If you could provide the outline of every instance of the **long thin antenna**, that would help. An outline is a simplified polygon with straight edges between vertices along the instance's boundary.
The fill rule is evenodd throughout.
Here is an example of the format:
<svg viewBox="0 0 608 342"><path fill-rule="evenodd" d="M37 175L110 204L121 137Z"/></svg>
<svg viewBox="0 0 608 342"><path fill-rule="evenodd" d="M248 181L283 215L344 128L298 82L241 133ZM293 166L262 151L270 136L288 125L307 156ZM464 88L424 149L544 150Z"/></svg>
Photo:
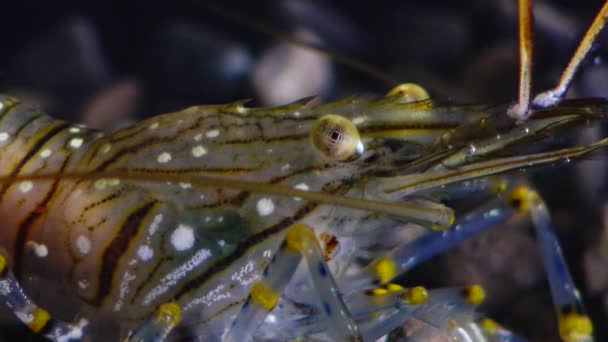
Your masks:
<svg viewBox="0 0 608 342"><path fill-rule="evenodd" d="M584 58L586 57L593 43L605 25L608 18L608 0L607 0L599 11L591 25L580 42L573 56L564 70L556 87L539 94L535 97L534 102L535 105L543 107L549 107L561 101L565 94L576 72Z"/></svg>
<svg viewBox="0 0 608 342"><path fill-rule="evenodd" d="M518 103L512 106L508 109L507 114L511 117L518 120L525 120L529 114L530 95L531 85L532 61L533 57L532 48L531 23L532 17L531 0L518 0L519 28L519 47L520 55L519 78L519 94Z"/></svg>

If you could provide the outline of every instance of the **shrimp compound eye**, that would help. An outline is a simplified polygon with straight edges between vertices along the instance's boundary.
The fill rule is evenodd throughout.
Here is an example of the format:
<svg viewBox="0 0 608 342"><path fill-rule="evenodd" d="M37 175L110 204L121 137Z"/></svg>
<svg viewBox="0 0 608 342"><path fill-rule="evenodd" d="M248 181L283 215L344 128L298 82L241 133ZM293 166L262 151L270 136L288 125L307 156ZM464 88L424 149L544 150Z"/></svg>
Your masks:
<svg viewBox="0 0 608 342"><path fill-rule="evenodd" d="M399 102L404 103L415 102L429 99L430 97L426 89L419 85L414 83L403 83L395 87L388 92L387 96L400 96Z"/></svg>
<svg viewBox="0 0 608 342"><path fill-rule="evenodd" d="M320 118L313 124L310 132L312 144L320 153L329 158L338 161L348 161L358 158L363 152L363 147L358 130L352 122L346 118L338 115L329 114Z"/></svg>

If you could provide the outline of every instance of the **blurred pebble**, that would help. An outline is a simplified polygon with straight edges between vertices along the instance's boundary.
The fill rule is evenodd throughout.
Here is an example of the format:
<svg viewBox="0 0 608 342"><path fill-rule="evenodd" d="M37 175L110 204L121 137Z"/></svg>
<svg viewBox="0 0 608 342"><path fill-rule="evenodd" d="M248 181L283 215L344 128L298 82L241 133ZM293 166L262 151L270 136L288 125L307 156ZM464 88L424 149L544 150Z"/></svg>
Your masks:
<svg viewBox="0 0 608 342"><path fill-rule="evenodd" d="M587 288L591 293L593 295L604 293L608 297L608 204L604 204L602 213L603 221L602 227L599 238L597 238L594 244L585 252L584 261L584 266ZM604 308L608 311L608 306Z"/></svg>
<svg viewBox="0 0 608 342"><path fill-rule="evenodd" d="M78 120L76 114L81 105L83 100L92 94L110 79L109 69L103 55L96 29L88 19L83 17L74 17L64 22L61 26L52 29L27 46L23 51L17 52L16 63L11 71L11 79L17 80L15 87L26 87L50 95L53 99L52 108L45 108L62 114L64 119Z"/></svg>
<svg viewBox="0 0 608 342"><path fill-rule="evenodd" d="M221 34L191 22L180 20L169 24L164 27L149 46L146 56L146 68L145 73L151 82L152 92L161 92L164 98L175 98L194 101L198 103L225 101L233 101L245 85L252 63L250 54L242 45Z"/></svg>
<svg viewBox="0 0 608 342"><path fill-rule="evenodd" d="M117 128L117 124L133 120L138 106L138 102L141 95L140 85L135 79L125 79L111 84L96 94L85 106L82 116L82 123L90 127L105 130L112 130Z"/></svg>
<svg viewBox="0 0 608 342"><path fill-rule="evenodd" d="M333 70L332 63L328 56L283 42L267 50L259 60L253 72L252 82L264 105L278 105L288 103L308 96L325 95L333 83ZM302 41L314 42L316 38L311 33L304 31L296 31L295 38Z"/></svg>

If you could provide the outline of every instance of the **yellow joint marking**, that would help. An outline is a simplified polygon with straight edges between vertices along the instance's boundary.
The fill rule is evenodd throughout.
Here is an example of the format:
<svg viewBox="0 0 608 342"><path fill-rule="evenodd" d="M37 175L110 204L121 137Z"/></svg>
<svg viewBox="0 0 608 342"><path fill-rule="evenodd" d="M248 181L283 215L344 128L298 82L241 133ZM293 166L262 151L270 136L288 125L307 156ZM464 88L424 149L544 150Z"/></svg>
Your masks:
<svg viewBox="0 0 608 342"><path fill-rule="evenodd" d="M523 186L518 186L512 190L508 196L508 200L515 208L521 212L527 212L531 208L538 196L536 192L527 187Z"/></svg>
<svg viewBox="0 0 608 342"><path fill-rule="evenodd" d="M370 294L376 296L381 295L383 295L389 292L384 288L375 288L370 291Z"/></svg>
<svg viewBox="0 0 608 342"><path fill-rule="evenodd" d="M258 281L253 284L250 295L253 302L264 309L268 311L272 310L277 303L280 297L280 293L271 288L265 281Z"/></svg>
<svg viewBox="0 0 608 342"><path fill-rule="evenodd" d="M400 95L401 97L398 102L404 103L415 102L423 100L429 99L430 97L426 89L419 85L415 83L404 83L396 86L387 93L387 97Z"/></svg>
<svg viewBox="0 0 608 342"><path fill-rule="evenodd" d="M459 324L454 320L452 319L448 321L448 326L451 328L455 328L459 326Z"/></svg>
<svg viewBox="0 0 608 342"><path fill-rule="evenodd" d="M388 283L391 280L397 275L398 269L396 264L389 258L385 256L380 258L373 267L374 271L380 282L382 284Z"/></svg>
<svg viewBox="0 0 608 342"><path fill-rule="evenodd" d="M289 249L293 251L300 252L307 248L310 244L315 242L315 237L312 228L306 225L302 224L294 224L289 230L286 236L286 244Z"/></svg>
<svg viewBox="0 0 608 342"><path fill-rule="evenodd" d="M452 213L451 213L449 218L447 224L442 224L434 223L431 227L432 230L437 231L442 231L446 230L452 226L455 221L455 215Z"/></svg>
<svg viewBox="0 0 608 342"><path fill-rule="evenodd" d="M586 315L575 312L562 312L559 316L559 330L561 338L566 342L570 342L588 340L592 337L593 328L592 323L588 316Z"/></svg>
<svg viewBox="0 0 608 342"><path fill-rule="evenodd" d="M426 303L428 299L428 294L427 289L421 286L417 286L407 290L402 296L402 298L406 303L417 305Z"/></svg>
<svg viewBox="0 0 608 342"><path fill-rule="evenodd" d="M489 318L485 318L479 321L479 323L482 329L487 333L491 335L493 335L497 333L501 327L500 326L497 322Z"/></svg>
<svg viewBox="0 0 608 342"><path fill-rule="evenodd" d="M385 289L390 292L394 292L404 290L404 287L400 285L393 283L389 283L385 285Z"/></svg>
<svg viewBox="0 0 608 342"><path fill-rule="evenodd" d="M0 274L1 274L5 271L6 267L6 259L1 253L0 256Z"/></svg>
<svg viewBox="0 0 608 342"><path fill-rule="evenodd" d="M45 310L36 306L31 313L32 320L26 323L27 325L33 332L37 333L41 331L45 326L51 318L49 313Z"/></svg>
<svg viewBox="0 0 608 342"><path fill-rule="evenodd" d="M507 188L507 182L501 179L497 179L492 182L492 183L490 191L494 194L498 194L504 192Z"/></svg>
<svg viewBox="0 0 608 342"><path fill-rule="evenodd" d="M181 320L181 307L175 302L169 302L161 305L158 309L156 314L156 318L157 322L167 326L172 327L178 324Z"/></svg>
<svg viewBox="0 0 608 342"><path fill-rule="evenodd" d="M473 305L480 305L485 299L485 292L482 286L478 285L473 285L464 289L464 293L463 293L465 300L469 303Z"/></svg>

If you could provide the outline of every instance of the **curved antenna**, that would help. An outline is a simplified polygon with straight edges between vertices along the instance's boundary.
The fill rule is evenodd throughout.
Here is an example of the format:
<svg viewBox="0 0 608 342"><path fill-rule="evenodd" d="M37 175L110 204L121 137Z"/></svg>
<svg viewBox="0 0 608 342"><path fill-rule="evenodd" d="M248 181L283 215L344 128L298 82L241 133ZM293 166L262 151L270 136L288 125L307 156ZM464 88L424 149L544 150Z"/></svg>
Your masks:
<svg viewBox="0 0 608 342"><path fill-rule="evenodd" d="M391 87L402 82L391 76L374 66L357 60L340 53L307 43L282 32L254 18L227 8L216 3L200 3L193 0L193 5L201 6L212 11L216 14L231 20L235 23L241 25L258 32L266 34L276 39L287 42L295 46L321 54L329 56L332 60L371 76L376 79L381 81Z"/></svg>
<svg viewBox="0 0 608 342"><path fill-rule="evenodd" d="M553 105L562 100L573 78L581 63L587 55L598 35L605 25L608 18L608 0L607 0L599 11L591 25L580 42L574 54L568 63L562 74L558 83L555 88L548 90L537 95L534 100L534 104L541 107L548 107Z"/></svg>

